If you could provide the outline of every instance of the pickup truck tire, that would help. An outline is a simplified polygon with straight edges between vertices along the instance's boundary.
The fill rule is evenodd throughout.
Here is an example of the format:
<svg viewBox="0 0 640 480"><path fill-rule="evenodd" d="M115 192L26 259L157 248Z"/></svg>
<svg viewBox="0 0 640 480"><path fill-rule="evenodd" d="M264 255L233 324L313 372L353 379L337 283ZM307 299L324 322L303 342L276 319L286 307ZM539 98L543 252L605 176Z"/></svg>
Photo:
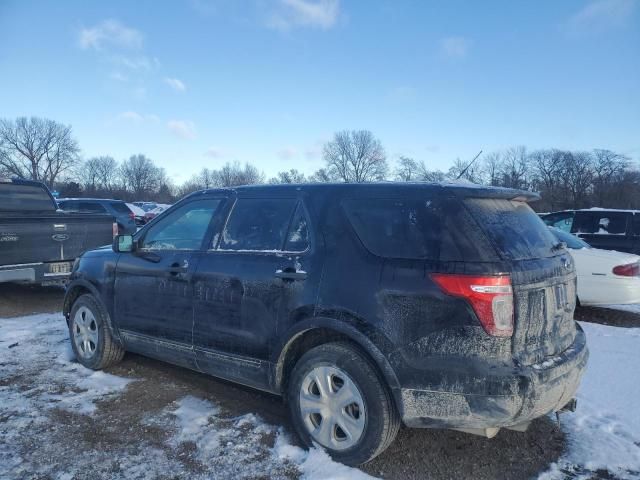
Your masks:
<svg viewBox="0 0 640 480"><path fill-rule="evenodd" d="M70 312L69 323L69 331L72 348L79 363L88 368L96 370L100 370L119 362L123 358L125 351L122 347L114 342L106 318L107 313L91 294L84 294L75 301Z"/></svg>
<svg viewBox="0 0 640 480"><path fill-rule="evenodd" d="M337 461L348 465L355 466L368 462L387 448L396 437L401 421L388 388L372 363L357 347L345 342L334 342L320 345L306 352L294 367L287 391L287 399L294 428L303 442L309 447L319 444Z"/></svg>

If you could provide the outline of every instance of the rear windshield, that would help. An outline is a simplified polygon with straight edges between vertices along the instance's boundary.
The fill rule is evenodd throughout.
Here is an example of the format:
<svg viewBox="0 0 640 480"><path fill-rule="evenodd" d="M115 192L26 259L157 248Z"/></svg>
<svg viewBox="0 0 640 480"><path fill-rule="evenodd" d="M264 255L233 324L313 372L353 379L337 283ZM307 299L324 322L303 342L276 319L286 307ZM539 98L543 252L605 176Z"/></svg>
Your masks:
<svg viewBox="0 0 640 480"><path fill-rule="evenodd" d="M0 210L5 211L54 211L54 205L48 193L42 187L30 185L0 184Z"/></svg>
<svg viewBox="0 0 640 480"><path fill-rule="evenodd" d="M495 259L495 252L468 212L457 199L393 198L360 198L342 200L343 207L360 240L369 251L381 257L396 258L425 259L439 261L479 261Z"/></svg>
<svg viewBox="0 0 640 480"><path fill-rule="evenodd" d="M472 199L463 200L470 212L490 238L502 257L514 260L548 257L553 254L553 246L558 243L549 229L533 210L524 202L500 199Z"/></svg>
<svg viewBox="0 0 640 480"><path fill-rule="evenodd" d="M129 214L132 212L124 202L111 202L110 204L111 206L116 212L125 214Z"/></svg>

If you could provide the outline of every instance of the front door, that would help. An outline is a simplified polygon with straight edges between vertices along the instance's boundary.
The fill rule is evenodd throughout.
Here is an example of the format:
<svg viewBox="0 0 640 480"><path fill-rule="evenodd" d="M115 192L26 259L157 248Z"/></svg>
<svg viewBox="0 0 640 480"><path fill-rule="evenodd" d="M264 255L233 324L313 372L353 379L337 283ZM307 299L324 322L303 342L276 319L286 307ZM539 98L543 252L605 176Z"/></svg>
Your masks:
<svg viewBox="0 0 640 480"><path fill-rule="evenodd" d="M133 253L122 253L117 265L115 287L115 312L116 322L129 348L140 353L161 357L169 355L174 363L193 366L192 330L193 324L193 276L196 266L197 256L207 235L214 213L222 200L209 198L194 200L183 204L169 212L141 233L140 238L136 238L137 248Z"/></svg>
<svg viewBox="0 0 640 480"><path fill-rule="evenodd" d="M287 316L291 305L302 303L307 289L307 262L309 243L306 217L302 206L296 198L264 198L238 198L218 242L210 250L202 254L194 278L195 299L194 306L194 346L199 367L205 371L250 385L261 387L266 379L269 356L273 345L277 338L281 317Z"/></svg>

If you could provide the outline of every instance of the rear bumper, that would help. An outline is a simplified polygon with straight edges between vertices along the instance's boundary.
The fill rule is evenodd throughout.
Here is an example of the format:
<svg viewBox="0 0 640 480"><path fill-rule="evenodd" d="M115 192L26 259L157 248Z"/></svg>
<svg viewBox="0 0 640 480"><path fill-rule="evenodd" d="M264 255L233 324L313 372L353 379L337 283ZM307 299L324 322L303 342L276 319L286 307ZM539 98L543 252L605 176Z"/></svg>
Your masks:
<svg viewBox="0 0 640 480"><path fill-rule="evenodd" d="M588 360L588 352L585 335L579 325L574 344L558 356L550 358L539 364L515 369L511 374L501 376L499 380L504 387L504 392L494 392L490 395L483 395L403 388L397 389L394 393L404 423L410 427L481 429L519 425L561 409L574 397L577 390ZM496 377L491 377L490 382L495 383Z"/></svg>
<svg viewBox="0 0 640 480"><path fill-rule="evenodd" d="M70 273L49 273L49 263L31 263L27 264L21 264L0 266L0 283L12 282L21 283L40 284L64 282L69 278Z"/></svg>

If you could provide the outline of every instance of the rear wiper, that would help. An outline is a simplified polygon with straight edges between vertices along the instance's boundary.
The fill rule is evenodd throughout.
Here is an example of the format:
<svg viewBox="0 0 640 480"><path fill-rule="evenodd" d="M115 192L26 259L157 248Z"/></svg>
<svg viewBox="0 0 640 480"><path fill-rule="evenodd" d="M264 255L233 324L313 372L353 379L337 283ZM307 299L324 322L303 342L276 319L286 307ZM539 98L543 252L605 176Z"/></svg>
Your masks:
<svg viewBox="0 0 640 480"><path fill-rule="evenodd" d="M567 244L565 242L561 241L551 247L551 251L553 252L561 250L566 248L567 246Z"/></svg>

